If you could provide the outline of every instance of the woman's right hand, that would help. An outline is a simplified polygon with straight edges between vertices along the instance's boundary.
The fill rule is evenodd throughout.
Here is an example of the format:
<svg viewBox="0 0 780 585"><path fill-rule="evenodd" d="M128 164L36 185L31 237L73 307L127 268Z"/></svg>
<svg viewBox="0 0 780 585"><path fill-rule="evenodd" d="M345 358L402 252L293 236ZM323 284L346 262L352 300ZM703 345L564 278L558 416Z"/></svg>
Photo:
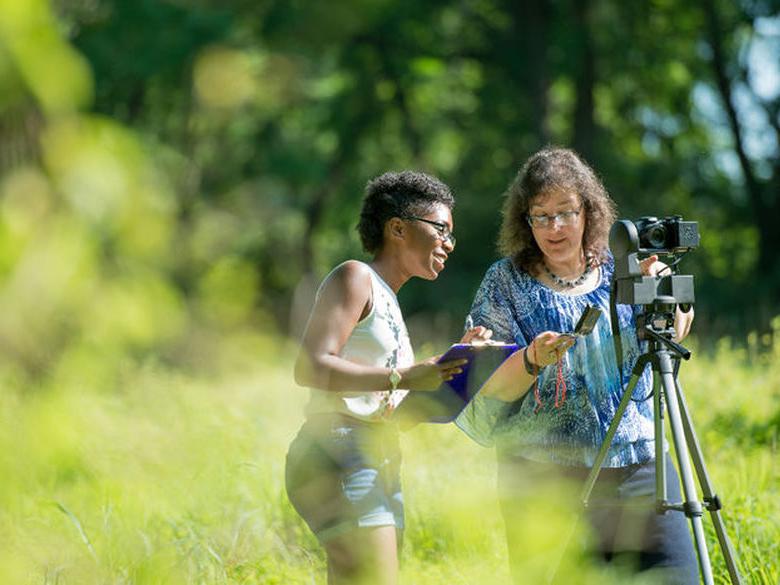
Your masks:
<svg viewBox="0 0 780 585"><path fill-rule="evenodd" d="M466 364L468 360L464 359L453 360L440 363L436 363L440 356L435 356L407 368L398 369L401 376L401 381L399 384L399 388L407 389L413 391L435 391L440 386L442 382L450 381L456 375L463 371L462 366Z"/></svg>

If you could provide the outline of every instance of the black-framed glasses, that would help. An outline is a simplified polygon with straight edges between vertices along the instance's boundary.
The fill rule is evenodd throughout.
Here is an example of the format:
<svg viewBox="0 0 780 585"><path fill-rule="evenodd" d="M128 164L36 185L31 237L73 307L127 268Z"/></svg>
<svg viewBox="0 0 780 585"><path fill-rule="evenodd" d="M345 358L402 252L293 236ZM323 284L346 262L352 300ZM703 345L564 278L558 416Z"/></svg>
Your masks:
<svg viewBox="0 0 780 585"><path fill-rule="evenodd" d="M446 224L432 220L413 216L407 216L403 219L423 222L433 226L436 230L440 239L444 243L449 242L452 247L454 248L456 244L456 238L451 232Z"/></svg>
<svg viewBox="0 0 780 585"><path fill-rule="evenodd" d="M582 205L577 209L564 211L556 214L550 215L543 214L539 215L535 215L527 214L527 222L534 228L546 228L556 223L561 226L568 226L574 224L582 210Z"/></svg>

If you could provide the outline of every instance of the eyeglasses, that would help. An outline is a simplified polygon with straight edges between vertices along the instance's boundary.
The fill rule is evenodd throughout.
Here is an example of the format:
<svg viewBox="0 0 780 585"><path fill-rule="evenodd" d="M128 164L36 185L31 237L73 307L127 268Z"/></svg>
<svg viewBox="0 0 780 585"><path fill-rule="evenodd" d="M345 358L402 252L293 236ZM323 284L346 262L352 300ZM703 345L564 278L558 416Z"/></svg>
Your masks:
<svg viewBox="0 0 780 585"><path fill-rule="evenodd" d="M556 223L560 226L568 226L575 223L582 209L582 205L576 210L570 210L561 212L557 214L549 215L542 214L540 215L527 215L527 221L532 228L546 228Z"/></svg>
<svg viewBox="0 0 780 585"><path fill-rule="evenodd" d="M452 247L454 248L456 244L456 238L450 231L447 225L443 223L418 217L408 216L403 219L423 222L433 226L436 230L440 239L444 243L449 242Z"/></svg>

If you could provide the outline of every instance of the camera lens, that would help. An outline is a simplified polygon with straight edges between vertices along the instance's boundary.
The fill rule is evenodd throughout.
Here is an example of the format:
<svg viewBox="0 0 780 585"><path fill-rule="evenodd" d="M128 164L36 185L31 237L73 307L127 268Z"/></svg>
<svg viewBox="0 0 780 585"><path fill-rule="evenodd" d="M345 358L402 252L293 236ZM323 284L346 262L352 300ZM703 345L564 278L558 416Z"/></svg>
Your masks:
<svg viewBox="0 0 780 585"><path fill-rule="evenodd" d="M664 222L660 221L657 217L646 216L639 219L636 223L640 246L644 248L655 249L660 249L665 248L666 244L667 232Z"/></svg>
<svg viewBox="0 0 780 585"><path fill-rule="evenodd" d="M662 225L656 225L650 227L646 232L642 234L649 248L664 248L666 244L666 228Z"/></svg>

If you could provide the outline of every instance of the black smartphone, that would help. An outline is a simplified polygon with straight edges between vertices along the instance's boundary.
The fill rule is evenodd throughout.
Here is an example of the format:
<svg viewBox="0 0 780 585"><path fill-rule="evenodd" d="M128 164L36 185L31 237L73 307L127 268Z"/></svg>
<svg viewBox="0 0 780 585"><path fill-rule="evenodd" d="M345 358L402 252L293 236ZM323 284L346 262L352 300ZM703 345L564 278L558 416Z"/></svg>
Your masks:
<svg viewBox="0 0 780 585"><path fill-rule="evenodd" d="M588 335L592 332L602 313L600 308L588 305L578 321L573 332L564 333L563 335L575 338Z"/></svg>

